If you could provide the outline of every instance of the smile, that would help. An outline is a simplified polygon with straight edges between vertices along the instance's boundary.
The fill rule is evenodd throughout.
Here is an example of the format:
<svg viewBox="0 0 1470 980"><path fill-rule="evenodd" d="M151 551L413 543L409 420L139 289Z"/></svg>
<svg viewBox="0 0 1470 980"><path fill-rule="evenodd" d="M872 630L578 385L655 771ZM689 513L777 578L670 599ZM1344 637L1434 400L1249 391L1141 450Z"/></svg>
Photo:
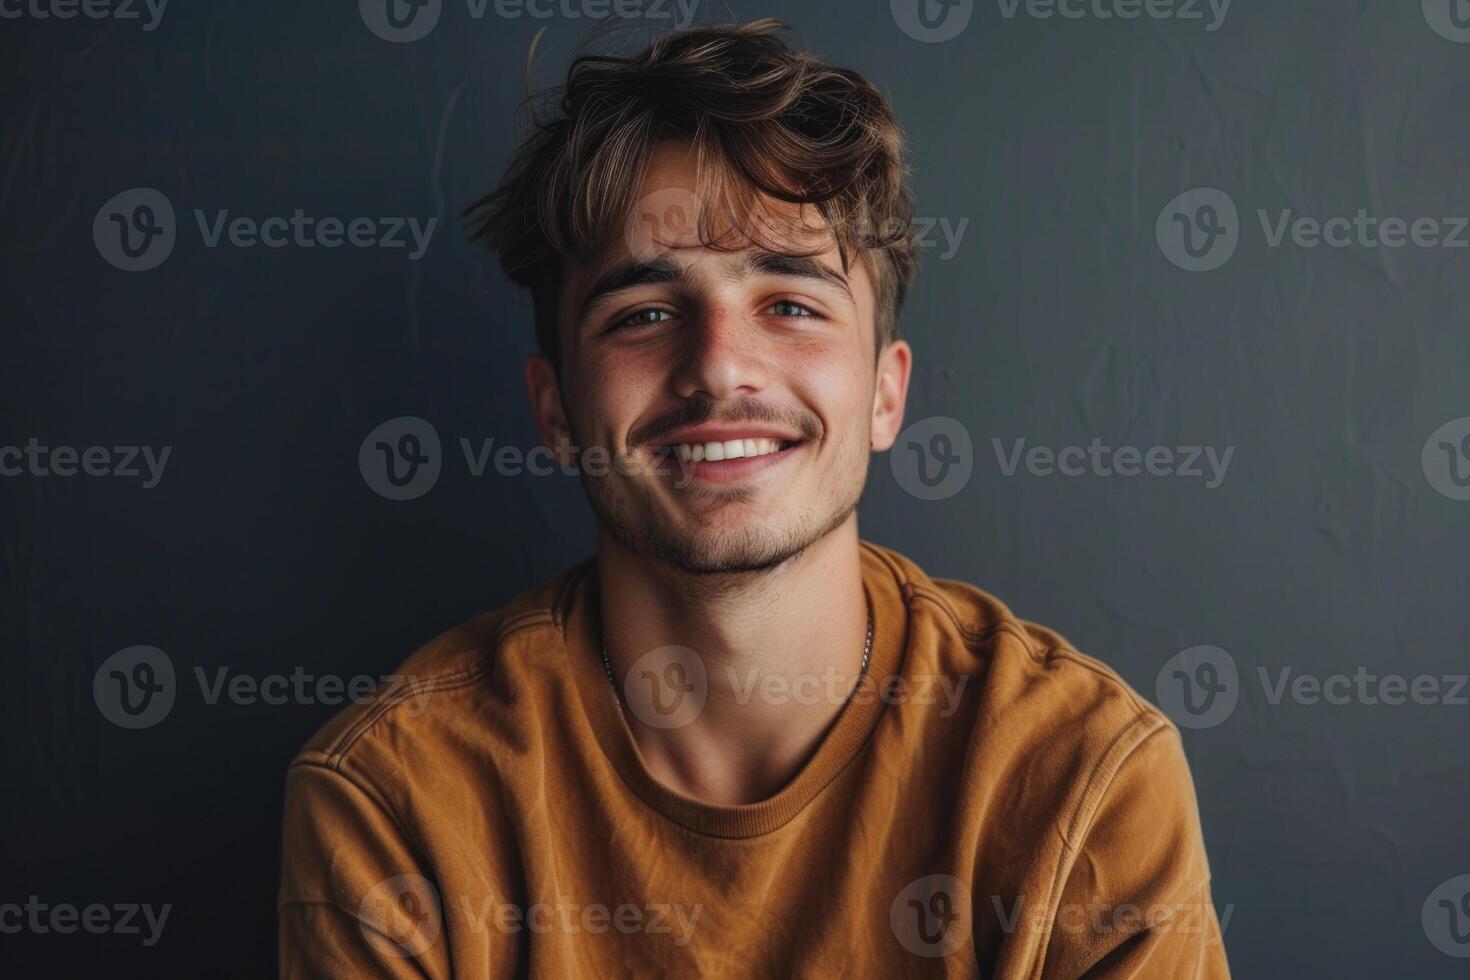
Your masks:
<svg viewBox="0 0 1470 980"><path fill-rule="evenodd" d="M793 441L760 437L700 442L682 442L664 448L666 452L672 452L682 462L718 461L757 457L777 453L793 445Z"/></svg>

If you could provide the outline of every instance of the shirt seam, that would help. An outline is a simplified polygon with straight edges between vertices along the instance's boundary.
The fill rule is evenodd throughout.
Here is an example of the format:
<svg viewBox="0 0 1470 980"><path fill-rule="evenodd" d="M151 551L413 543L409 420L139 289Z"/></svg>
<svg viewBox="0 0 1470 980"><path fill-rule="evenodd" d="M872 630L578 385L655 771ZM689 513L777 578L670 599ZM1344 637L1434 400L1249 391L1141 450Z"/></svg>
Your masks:
<svg viewBox="0 0 1470 980"><path fill-rule="evenodd" d="M1075 857L1084 833L1118 775L1130 759L1157 734L1169 731L1169 727L1161 717L1151 714L1140 714L1123 727L1100 755L1074 804L1072 813L1044 908L1051 908L1058 898L1064 872ZM1038 977L1043 966L1051 937L1050 929L1042 937L1038 946L1031 976ZM1143 731L1110 768L1107 763L1114 753L1139 726L1149 723L1153 725Z"/></svg>
<svg viewBox="0 0 1470 980"><path fill-rule="evenodd" d="M340 735L331 750L323 753L325 766L340 772L340 763L362 737L394 708L414 698L447 692L467 687L481 680L487 674L483 654L479 662L448 674L424 678L409 678L406 685L407 689L377 700L347 731Z"/></svg>
<svg viewBox="0 0 1470 980"><path fill-rule="evenodd" d="M469 687L483 679L488 673L487 655L482 651L478 662L445 674L423 678L407 678L403 690L378 700L322 753L324 765L337 769L354 746L396 706L412 699L429 695L449 693ZM497 647L505 638L518 631L540 625L554 624L556 618L548 608L541 607L518 614L503 624L497 632L494 643Z"/></svg>
<svg viewBox="0 0 1470 980"><path fill-rule="evenodd" d="M298 760L292 764L291 769L312 769L321 771L340 780L364 796L386 816L397 831L404 847L412 853L420 871L427 867L424 858L412 841L410 834L395 809L383 795L376 785L361 780L337 767L309 760ZM352 918L358 918L332 899L325 899L325 903L335 905ZM287 903L278 901L277 905L278 911Z"/></svg>

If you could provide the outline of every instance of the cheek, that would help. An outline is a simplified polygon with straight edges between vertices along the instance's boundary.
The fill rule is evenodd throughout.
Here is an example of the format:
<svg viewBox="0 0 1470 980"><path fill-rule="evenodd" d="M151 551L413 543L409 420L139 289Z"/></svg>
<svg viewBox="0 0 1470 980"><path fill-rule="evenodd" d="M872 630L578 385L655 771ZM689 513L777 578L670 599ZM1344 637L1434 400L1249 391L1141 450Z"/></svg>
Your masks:
<svg viewBox="0 0 1470 980"><path fill-rule="evenodd" d="M642 359L609 357L593 367L583 376L580 418L589 426L588 437L600 443L625 445L628 431L647 415L661 388L661 376Z"/></svg>
<svg viewBox="0 0 1470 980"><path fill-rule="evenodd" d="M864 438L870 425L872 373L865 364L859 364L849 358L812 359L801 369L788 375L794 390L809 409L817 414L826 430L828 443L837 443Z"/></svg>

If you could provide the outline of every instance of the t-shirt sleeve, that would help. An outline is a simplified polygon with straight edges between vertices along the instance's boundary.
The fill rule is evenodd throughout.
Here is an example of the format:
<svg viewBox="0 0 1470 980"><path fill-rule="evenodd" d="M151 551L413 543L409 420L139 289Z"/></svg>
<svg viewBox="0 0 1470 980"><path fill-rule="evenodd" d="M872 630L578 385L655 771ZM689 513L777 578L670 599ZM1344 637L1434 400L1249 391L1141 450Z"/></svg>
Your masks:
<svg viewBox="0 0 1470 980"><path fill-rule="evenodd" d="M1092 978L1096 980L1222 980L1229 977L1221 926L1211 897L1209 872L1193 785L1177 730L1166 724L1146 735L1118 767L1083 831L1056 906L1044 956L1043 978Z"/></svg>
<svg viewBox="0 0 1470 980"><path fill-rule="evenodd" d="M279 937L279 974L281 978L448 977L450 972L438 889L407 844L405 835L386 805L368 788L325 766L298 762L288 772L284 820L281 886L278 903Z"/></svg>

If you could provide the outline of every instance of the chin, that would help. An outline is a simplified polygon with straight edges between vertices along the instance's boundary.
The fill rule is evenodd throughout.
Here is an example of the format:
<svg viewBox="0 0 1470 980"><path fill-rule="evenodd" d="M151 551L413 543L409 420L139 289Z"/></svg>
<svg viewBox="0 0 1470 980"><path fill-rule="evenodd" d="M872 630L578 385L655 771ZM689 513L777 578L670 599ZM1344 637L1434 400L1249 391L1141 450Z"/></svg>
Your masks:
<svg viewBox="0 0 1470 980"><path fill-rule="evenodd" d="M727 575L768 571L796 557L843 524L854 513L863 488L865 472L844 492L834 493L825 505L794 513L789 506L772 513L750 514L735 501L712 510L708 517L695 517L680 507L671 512L650 493L640 504L635 496L609 493L605 485L587 485L589 502L607 532L630 551L653 558L683 572L696 575Z"/></svg>
<svg viewBox="0 0 1470 980"><path fill-rule="evenodd" d="M800 554L810 542L803 535L779 532L767 524L742 528L726 527L699 531L691 535L679 533L651 535L651 550L655 557L688 573L714 575L756 572L768 570Z"/></svg>

